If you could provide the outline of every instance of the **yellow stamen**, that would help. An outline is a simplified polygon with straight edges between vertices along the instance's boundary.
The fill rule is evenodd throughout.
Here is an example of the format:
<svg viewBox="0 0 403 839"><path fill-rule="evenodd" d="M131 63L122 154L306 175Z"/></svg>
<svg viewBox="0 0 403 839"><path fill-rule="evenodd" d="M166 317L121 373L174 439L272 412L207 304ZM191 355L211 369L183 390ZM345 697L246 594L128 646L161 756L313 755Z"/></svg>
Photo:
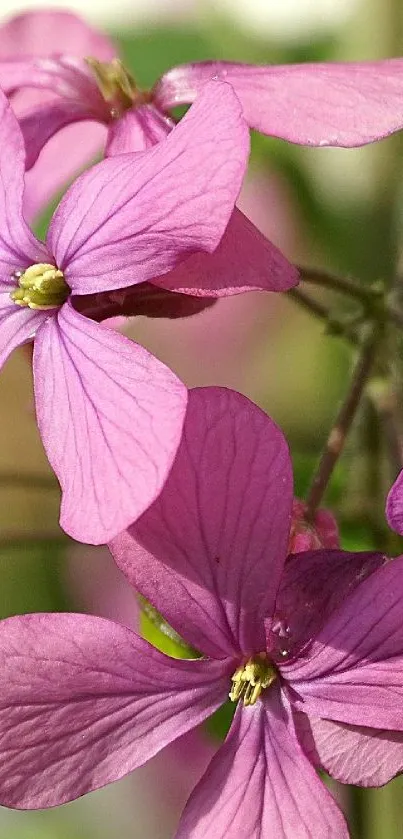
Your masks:
<svg viewBox="0 0 403 839"><path fill-rule="evenodd" d="M250 659L244 664L237 669L232 678L232 687L228 697L234 702L238 701L242 695L244 705L246 706L255 704L262 691L270 686L277 677L275 668L269 664L265 653Z"/></svg>
<svg viewBox="0 0 403 839"><path fill-rule="evenodd" d="M26 306L33 309L45 310L55 308L61 306L68 297L70 290L64 278L63 272L58 269L53 265L44 263L30 265L24 272L17 272L13 275L18 283L18 287L9 295L15 304L22 306Z"/></svg>
<svg viewBox="0 0 403 839"><path fill-rule="evenodd" d="M151 101L151 94L138 88L135 80L119 59L115 58L110 62L103 62L89 56L86 61L94 73L97 84L103 98L110 106L110 112L112 117L119 117L126 110L136 105L144 104Z"/></svg>

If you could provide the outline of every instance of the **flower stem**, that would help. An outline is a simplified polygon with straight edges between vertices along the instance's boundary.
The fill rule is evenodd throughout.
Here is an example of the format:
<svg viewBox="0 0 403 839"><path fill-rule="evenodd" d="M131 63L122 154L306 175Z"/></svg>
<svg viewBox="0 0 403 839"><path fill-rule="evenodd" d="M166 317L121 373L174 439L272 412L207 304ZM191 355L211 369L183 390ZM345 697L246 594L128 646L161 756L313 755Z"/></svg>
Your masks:
<svg viewBox="0 0 403 839"><path fill-rule="evenodd" d="M379 337L379 328L373 328L363 341L359 357L354 370L348 392L341 406L329 435L316 472L309 491L307 501L307 518L312 520L321 502L338 459L343 451L347 436L356 413L375 358Z"/></svg>
<svg viewBox="0 0 403 839"><path fill-rule="evenodd" d="M299 272L302 280L308 283L336 291L345 294L354 299L367 306L375 299L383 295L383 288L379 286L367 287L356 281L348 278L339 277L319 269L296 266Z"/></svg>
<svg viewBox="0 0 403 839"><path fill-rule="evenodd" d="M327 325L330 334L343 337L350 343L355 346L359 344L359 338L357 333L351 324L346 323L342 320L333 316L330 309L319 301L316 300L300 288L294 288L288 291L288 295L302 308L309 312Z"/></svg>

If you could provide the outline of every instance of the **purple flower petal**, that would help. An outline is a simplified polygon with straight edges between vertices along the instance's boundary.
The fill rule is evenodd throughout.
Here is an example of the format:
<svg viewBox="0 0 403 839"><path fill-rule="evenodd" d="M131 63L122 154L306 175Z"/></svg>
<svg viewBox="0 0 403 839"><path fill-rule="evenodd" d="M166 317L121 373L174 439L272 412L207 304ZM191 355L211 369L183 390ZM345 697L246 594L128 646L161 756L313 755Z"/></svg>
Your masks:
<svg viewBox="0 0 403 839"><path fill-rule="evenodd" d="M22 59L10 58L0 62L0 78L2 90L9 95L17 91L30 90L29 97L20 97L16 103L16 111L19 117L23 114L27 106L27 99L32 107L33 101L39 109L45 100L48 103L58 101L59 103L71 101L88 105L99 112L101 117L107 117L109 113L107 106L96 84L94 77L84 60L77 57L63 56L52 58L47 55ZM57 95L58 99L42 95L45 91ZM32 95L32 91L40 90L41 94Z"/></svg>
<svg viewBox="0 0 403 839"><path fill-rule="evenodd" d="M403 59L393 59L373 62L292 64L283 66L261 66L215 61L211 61L180 66L168 71L154 87L154 102L164 110L179 104L192 102L208 80L213 77L228 81L232 85L243 105L245 118L250 126L263 133L281 138L298 144L318 146L360 146L387 136L403 128Z"/></svg>
<svg viewBox="0 0 403 839"><path fill-rule="evenodd" d="M41 10L17 14L0 27L0 58L7 58L21 56L25 59L27 56L42 55L48 56L55 52L84 57L90 55L106 61L116 56L116 51L110 39L100 32L89 25L77 15L61 10Z"/></svg>
<svg viewBox="0 0 403 839"><path fill-rule="evenodd" d="M95 544L106 542L139 516L160 491L172 462L180 440L187 396L185 388L171 371L144 349L117 333L85 318L73 309L70 304L65 304L54 319L48 319L36 336L34 354L35 393L39 428L49 460L62 486L61 525L74 539Z"/></svg>
<svg viewBox="0 0 403 839"><path fill-rule="evenodd" d="M390 527L395 531L401 535L403 535L403 470L402 470L390 490L388 496L386 504L386 516Z"/></svg>
<svg viewBox="0 0 403 839"><path fill-rule="evenodd" d="M164 616L188 643L207 655L222 657L241 650L246 653L265 649L263 616L272 611L286 552L292 504L292 478L288 448L280 430L262 411L238 393L222 388L200 388L190 392L182 441L176 458L161 495L139 521L112 542L111 549L118 565L132 583Z"/></svg>
<svg viewBox="0 0 403 839"><path fill-rule="evenodd" d="M75 297L73 303L76 310L98 322L121 316L129 317L141 315L154 318L181 318L190 316L200 312L216 303L216 297L195 297L166 290L149 283L144 283L118 291L112 291L108 293L98 293L91 295L83 295Z"/></svg>
<svg viewBox="0 0 403 839"><path fill-rule="evenodd" d="M75 614L35 614L3 620L0 625L0 802L10 807L35 809L60 804L120 778L145 762L169 743L204 720L220 705L227 692L231 663L200 660L177 660L168 658L127 628L105 619Z"/></svg>
<svg viewBox="0 0 403 839"><path fill-rule="evenodd" d="M47 142L33 168L25 174L24 216L30 221L37 218L45 209L58 193L66 188L67 184L77 176L77 172L87 165L98 156L105 145L107 136L107 126L92 122L67 125Z"/></svg>
<svg viewBox="0 0 403 839"><path fill-rule="evenodd" d="M56 100L39 106L35 106L31 111L20 118L20 127L23 134L27 152L26 161L26 169L30 169L35 163L44 146L59 130L72 123L96 119L96 115L84 104L80 102L60 101Z"/></svg>
<svg viewBox="0 0 403 839"><path fill-rule="evenodd" d="M13 350L32 339L40 325L49 317L49 311L35 311L27 307L21 307L13 303L10 298L8 291L4 292L0 291L0 367L3 365Z"/></svg>
<svg viewBox="0 0 403 839"><path fill-rule="evenodd" d="M49 58L57 46L57 51L80 57L93 56L105 61L112 59L116 52L110 40L76 16L62 11L39 11L20 14L10 19L0 30L0 59L15 59L19 57L25 62L28 56L43 56L47 62L41 66L48 79L57 62ZM102 126L87 123L81 126L71 126L62 130L44 148L37 163L27 176L24 204L24 215L30 220L38 215L55 195L84 165L92 160L102 147L107 130ZM23 90L13 102L13 108L19 117L36 103L41 103L48 94L44 91ZM60 81L60 94L70 84L64 68Z"/></svg>
<svg viewBox="0 0 403 839"><path fill-rule="evenodd" d="M342 814L303 753L296 738L292 723L280 701L278 690L272 689L267 699L250 708L238 707L228 737L211 762L203 778L192 794L184 811L175 839L205 839L210 836L216 839L261 839L268 836L277 839L348 839L348 831Z"/></svg>
<svg viewBox="0 0 403 839"><path fill-rule="evenodd" d="M336 550L315 550L289 556L285 566L276 602L276 615L287 627L287 641L289 650L292 655L302 646L313 639L319 632L335 610L341 605L347 596L371 574L386 561L386 557L378 553L349 553Z"/></svg>
<svg viewBox="0 0 403 839"><path fill-rule="evenodd" d="M216 248L225 230L241 185L249 148L247 127L241 116L239 103L230 86L211 81L185 117L163 142L141 155L123 155L105 160L80 177L66 194L54 216L48 234L48 243L58 265L65 273L67 281L75 293L83 294L123 287L149 280L170 270L192 253L202 250L210 252Z"/></svg>
<svg viewBox="0 0 403 839"><path fill-rule="evenodd" d="M399 557L383 566L360 584L330 618L304 656L297 660L281 666L282 673L296 693L295 707L309 715L352 724L399 731L403 730L403 634L402 611L403 583L403 557Z"/></svg>
<svg viewBox="0 0 403 839"><path fill-rule="evenodd" d="M109 126L108 139L105 155L110 156L125 153L145 150L164 140L175 126L174 122L168 117L164 115L151 104L143 104L126 111L120 118L112 121Z"/></svg>
<svg viewBox="0 0 403 839"><path fill-rule="evenodd" d="M24 188L25 154L24 144L18 123L4 94L0 90L0 228L1 232L0 241L0 292L7 286L13 284L12 274L17 270L24 270L30 263L39 262L49 262L49 257L47 251L43 244L37 241L27 226L23 217L22 207Z"/></svg>
<svg viewBox="0 0 403 839"><path fill-rule="evenodd" d="M239 210L235 208L221 242L212 254L199 253L192 256L172 271L160 277L154 278L155 283L165 288L189 294L227 296L237 293L260 289L271 291L284 291L296 285L299 279L298 272L281 253Z"/></svg>
<svg viewBox="0 0 403 839"><path fill-rule="evenodd" d="M379 729L355 726L309 717L301 713L295 713L295 724L302 747L313 764L322 768L335 779L345 783L363 786L382 786L403 770L403 732L386 731Z"/></svg>

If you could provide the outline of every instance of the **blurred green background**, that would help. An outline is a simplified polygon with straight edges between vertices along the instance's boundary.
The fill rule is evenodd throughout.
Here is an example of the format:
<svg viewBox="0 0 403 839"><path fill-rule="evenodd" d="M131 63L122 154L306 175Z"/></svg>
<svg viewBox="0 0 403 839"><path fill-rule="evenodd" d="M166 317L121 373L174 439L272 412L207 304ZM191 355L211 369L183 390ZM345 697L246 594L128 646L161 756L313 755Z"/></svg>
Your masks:
<svg viewBox="0 0 403 839"><path fill-rule="evenodd" d="M296 493L303 497L340 399L347 385L353 352L286 297L252 294L223 302L186 322L150 321L140 317L127 331L171 366L188 385L223 384L240 390L266 409L288 434L295 466ZM239 205L292 260L370 281L392 278L401 256L403 207L402 140L397 136L360 150L306 149L254 135L250 171ZM120 44L122 57L140 84L149 87L163 71L180 62L217 58L263 63L284 63L296 61L373 59L400 55L403 44L403 7L400 0L298 3L285 3L280 23L277 0L201 3L155 2L136 16L136 0L119 14L119 0L115 0L118 24L109 18L106 26ZM0 376L0 503L1 617L22 612L73 609L110 615L134 624L138 621L135 599L118 575L105 551L75 546L58 528L58 490L41 447L34 418L29 351L25 348L14 354ZM215 746L205 733L198 737L114 786L51 812L16 813L0 808L0 839L102 839L116 835L124 839L168 839L172 834L191 781L185 775L198 776ZM367 402L330 488L328 500L340 516L343 546L357 550L377 547L396 553L400 548L384 524L383 503L390 476L379 464L379 442ZM398 778L383 790L363 791L332 786L349 818L354 839L400 839L403 835L402 781ZM83 0L79 10L101 24L105 10ZM343 315L343 301L319 295ZM10 13L24 8L13 2Z"/></svg>

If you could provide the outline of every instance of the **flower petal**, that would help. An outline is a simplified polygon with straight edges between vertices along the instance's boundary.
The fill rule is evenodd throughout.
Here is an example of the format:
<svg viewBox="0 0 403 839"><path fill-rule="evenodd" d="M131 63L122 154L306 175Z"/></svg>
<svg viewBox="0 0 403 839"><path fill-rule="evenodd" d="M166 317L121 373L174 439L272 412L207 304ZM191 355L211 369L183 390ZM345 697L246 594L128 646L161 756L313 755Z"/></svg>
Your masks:
<svg viewBox="0 0 403 839"><path fill-rule="evenodd" d="M295 707L307 714L346 723L399 731L403 731L403 627L401 615L403 591L403 556L382 566L359 585L332 615L304 656L281 667L282 674L300 698L295 698Z"/></svg>
<svg viewBox="0 0 403 839"><path fill-rule="evenodd" d="M65 190L68 183L86 166L98 156L105 145L107 134L106 126L93 122L85 122L66 126L47 142L34 166L25 174L24 214L28 221L37 220L38 216L60 192Z"/></svg>
<svg viewBox="0 0 403 839"><path fill-rule="evenodd" d="M25 153L22 135L18 123L4 94L0 90L0 291L7 285L13 283L12 275L15 270L24 270L30 263L50 261L45 247L35 239L25 222L22 211L24 187Z"/></svg>
<svg viewBox="0 0 403 839"><path fill-rule="evenodd" d="M142 283L127 289L105 293L98 293L91 295L83 295L73 298L74 308L86 316L99 322L109 318L141 316L156 318L182 318L196 314L218 302L215 297L195 297L166 290L149 283Z"/></svg>
<svg viewBox="0 0 403 839"><path fill-rule="evenodd" d="M25 146L27 151L26 158L26 170L30 169L35 163L43 148L51 137L64 127L73 123L94 119L94 115L85 103L55 100L40 106L36 106L20 118L20 127L24 137Z"/></svg>
<svg viewBox="0 0 403 839"><path fill-rule="evenodd" d="M37 55L51 56L57 46L57 53L64 53L84 57L90 55L106 61L116 56L116 51L110 39L102 33L90 26L77 15L61 10L41 10L17 14L0 27L0 58L8 58L18 56L24 57Z"/></svg>
<svg viewBox="0 0 403 839"><path fill-rule="evenodd" d="M21 307L12 302L8 291L4 292L0 291L0 367L4 364L7 359L14 349L31 340L39 327L49 316L49 312L35 311L27 307Z"/></svg>
<svg viewBox="0 0 403 839"><path fill-rule="evenodd" d="M265 649L263 617L272 611L286 551L292 503L292 474L287 444L280 430L259 408L238 393L222 388L200 388L190 392L182 440L176 458L161 495L139 521L113 541L110 547L118 565L135 587L146 597L189 644L207 655L222 657L241 650L247 653Z"/></svg>
<svg viewBox="0 0 403 839"><path fill-rule="evenodd" d="M111 157L119 154L147 150L166 138L176 124L168 117L164 115L152 104L145 104L136 106L128 110L118 119L113 120L109 125L107 145L105 155Z"/></svg>
<svg viewBox="0 0 403 839"><path fill-rule="evenodd" d="M209 836L219 839L229 839L275 837L279 839L348 839L348 831L342 814L303 753L297 740L292 723L279 699L279 690L272 690L268 699L249 708L238 707L228 737L211 762L201 782L197 785L186 806L175 839L205 839Z"/></svg>
<svg viewBox="0 0 403 839"><path fill-rule="evenodd" d="M55 319L49 319L39 331L35 342L34 359L35 393L39 428L49 460L62 486L61 525L74 539L95 544L104 543L130 524L150 504L161 489L179 444L187 399L186 389L171 371L144 349L116 332L85 318L73 309L70 304L65 304Z"/></svg>
<svg viewBox="0 0 403 839"><path fill-rule="evenodd" d="M390 490L388 496L386 504L386 516L389 526L395 531L401 535L403 535L403 470L402 470Z"/></svg>
<svg viewBox="0 0 403 839"><path fill-rule="evenodd" d="M179 104L193 102L207 81L213 77L228 81L233 87L243 105L245 119L251 127L263 133L303 145L355 147L378 140L403 128L403 59L391 59L382 61L351 63L313 63L272 66L260 66L237 63L210 61L176 67L166 73L154 87L154 101L163 111Z"/></svg>
<svg viewBox="0 0 403 839"><path fill-rule="evenodd" d="M307 716L302 713L295 713L295 722L299 739L306 754L314 765L323 769L334 778L344 783L362 786L382 786L403 770L403 733L349 725Z"/></svg>
<svg viewBox="0 0 403 839"><path fill-rule="evenodd" d="M314 550L289 556L286 562L276 602L276 616L287 628L287 649L292 656L305 644L311 641L321 630L335 610L339 608L349 594L386 561L386 557L378 553L351 553L334 550Z"/></svg>
<svg viewBox="0 0 403 839"><path fill-rule="evenodd" d="M80 294L126 287L153 278L170 270L192 253L203 250L210 252L216 248L225 230L241 185L249 148L247 127L241 116L239 103L230 86L219 82L211 82L204 90L194 106L162 143L143 153L109 158L82 175L67 192L53 218L48 235L49 246L73 291Z"/></svg>
<svg viewBox="0 0 403 839"><path fill-rule="evenodd" d="M57 61L50 58L57 44L57 52L78 57L93 56L105 61L114 57L116 51L110 39L87 24L77 16L63 11L36 11L16 15L0 28L0 59L15 59L19 57L25 62L28 56L43 56L48 62L40 64L49 84L49 76ZM38 215L54 197L85 164L90 162L102 146L105 130L102 126L87 123L83 126L72 126L61 131L47 144L34 168L27 174L24 207L25 217L30 220ZM13 99L13 108L18 115L24 112L27 106L31 107L37 103L43 102L45 96L52 95L43 90L35 91L31 90L19 91L18 97ZM66 72L59 77L61 93L66 90Z"/></svg>
<svg viewBox="0 0 403 839"><path fill-rule="evenodd" d="M29 96L19 97L16 101L16 112L19 118L30 102L31 108L34 104L39 108L45 102L53 102L57 101L61 104L71 101L86 103L103 116L108 116L109 112L107 106L85 61L77 57L63 56L52 58L47 55L22 59L10 58L0 62L0 78L2 90L9 95L22 90L29 91ZM44 91L57 95L58 99L54 97L44 96ZM33 91L41 91L41 93L33 94Z"/></svg>
<svg viewBox="0 0 403 839"><path fill-rule="evenodd" d="M0 623L0 755L0 801L7 806L34 809L60 804L120 778L145 762L169 743L204 720L221 704L229 685L228 662L177 660L168 658L127 628L106 619L76 614L35 614L10 618Z"/></svg>
<svg viewBox="0 0 403 839"><path fill-rule="evenodd" d="M298 272L281 253L239 210L235 207L221 242L212 254L199 253L189 258L172 271L160 277L154 278L154 282L164 288L188 294L226 296L248 291L261 289L269 291L285 291L297 284L299 280Z"/></svg>

